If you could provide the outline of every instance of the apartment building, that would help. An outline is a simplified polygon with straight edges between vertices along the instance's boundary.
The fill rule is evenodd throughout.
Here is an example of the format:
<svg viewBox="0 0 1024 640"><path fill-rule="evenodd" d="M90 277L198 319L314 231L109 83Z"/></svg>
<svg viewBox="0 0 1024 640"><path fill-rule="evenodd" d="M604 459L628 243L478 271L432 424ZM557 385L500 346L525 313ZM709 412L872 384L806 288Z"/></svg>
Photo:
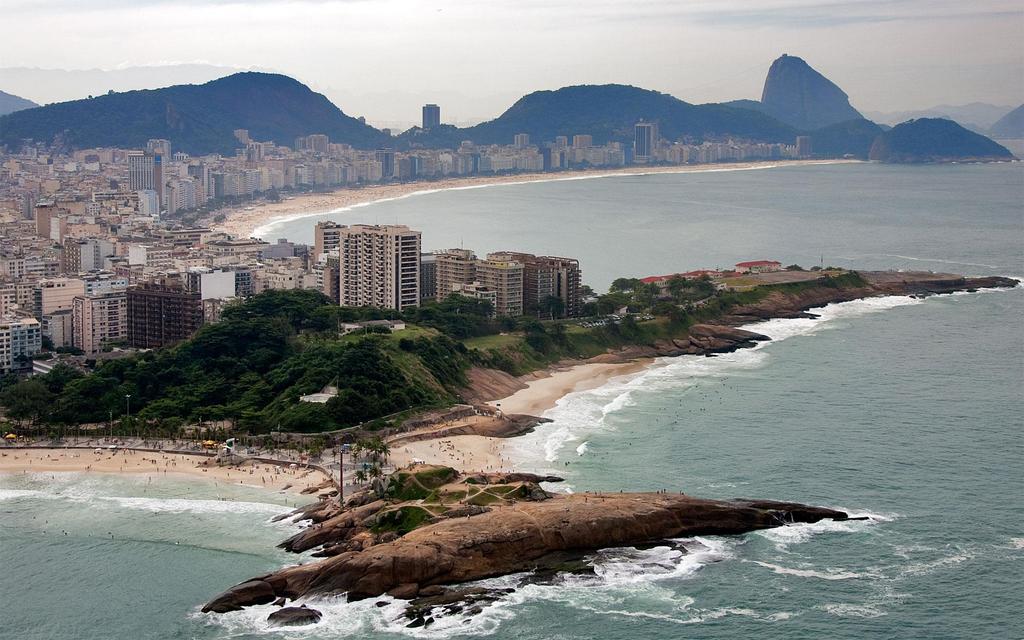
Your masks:
<svg viewBox="0 0 1024 640"><path fill-rule="evenodd" d="M399 309L419 305L421 233L402 225L351 225L340 228L339 251L340 272L339 277L339 301L342 306L366 306Z"/></svg>
<svg viewBox="0 0 1024 640"><path fill-rule="evenodd" d="M558 317L574 317L580 314L582 307L582 299L581 286L582 276L578 260L570 258L551 256L538 256L531 254L505 251L495 253L490 256L502 260L520 262L523 266L523 300L524 312L542 319L552 319ZM549 305L549 298L556 298L561 301L560 305Z"/></svg>
<svg viewBox="0 0 1024 640"><path fill-rule="evenodd" d="M30 317L7 316L0 318L0 373L8 373L14 369L28 368L32 367L27 361L42 349L40 321Z"/></svg>
<svg viewBox="0 0 1024 640"><path fill-rule="evenodd" d="M157 348L171 345L188 338L203 325L203 303L200 292L188 292L179 278L168 277L152 282L141 284L127 291L128 342L131 346L141 348Z"/></svg>
<svg viewBox="0 0 1024 640"><path fill-rule="evenodd" d="M451 293L460 289L462 285L472 284L476 279L476 266L477 258L473 251L466 249L449 249L435 253L435 296L439 301L447 298Z"/></svg>
<svg viewBox="0 0 1024 640"><path fill-rule="evenodd" d="M75 297L72 315L72 345L88 355L93 355L101 351L107 346L115 343L124 342L127 338L127 293L123 291L110 291L91 296Z"/></svg>
<svg viewBox="0 0 1024 640"><path fill-rule="evenodd" d="M499 254L489 254L486 260L478 260L475 267L476 271L476 281L481 286L495 293L494 302L494 313L499 316L510 316L514 317L523 315L523 277L524 267L522 263L516 261L504 260Z"/></svg>

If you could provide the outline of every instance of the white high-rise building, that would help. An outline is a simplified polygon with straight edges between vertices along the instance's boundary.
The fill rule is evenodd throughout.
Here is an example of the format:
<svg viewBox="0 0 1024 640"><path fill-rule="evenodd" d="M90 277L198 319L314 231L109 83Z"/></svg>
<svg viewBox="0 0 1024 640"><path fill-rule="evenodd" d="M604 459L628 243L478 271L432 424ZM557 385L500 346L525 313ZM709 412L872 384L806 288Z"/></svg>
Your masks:
<svg viewBox="0 0 1024 640"><path fill-rule="evenodd" d="M34 318L9 316L0 319L0 373L6 373L12 370L19 360L26 360L42 350L42 336L40 328L40 322Z"/></svg>
<svg viewBox="0 0 1024 640"><path fill-rule="evenodd" d="M341 306L365 306L390 308L399 310L419 304L421 233L402 225L353 225L339 227L339 252L340 262L339 285L339 298Z"/></svg>

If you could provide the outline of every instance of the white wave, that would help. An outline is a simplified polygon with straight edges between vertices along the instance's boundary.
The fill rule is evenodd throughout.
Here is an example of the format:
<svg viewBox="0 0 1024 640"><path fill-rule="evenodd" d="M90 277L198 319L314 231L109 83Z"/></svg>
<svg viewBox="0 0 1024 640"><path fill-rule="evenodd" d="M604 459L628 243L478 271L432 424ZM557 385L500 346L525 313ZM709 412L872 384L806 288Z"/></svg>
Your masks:
<svg viewBox="0 0 1024 640"><path fill-rule="evenodd" d="M290 512L292 508L276 504L220 500L191 499L99 496L99 500L115 503L122 507L153 512L192 513L239 513L277 515Z"/></svg>
<svg viewBox="0 0 1024 640"><path fill-rule="evenodd" d="M576 452L578 456L583 456L586 452L588 448L588 442L584 442L576 448Z"/></svg>
<svg viewBox="0 0 1024 640"><path fill-rule="evenodd" d="M636 405L641 395L663 393L668 390L693 386L703 379L727 378L738 371L761 368L769 361L768 349L773 344L792 337L810 334L835 325L837 321L905 306L921 304L926 300L905 296L887 296L832 304L810 310L818 318L776 319L746 325L741 328L771 336L772 341L758 343L755 347L712 357L688 356L657 359L653 365L641 371L612 378L603 385L592 389L570 393L557 401L555 407L543 413L551 422L537 427L534 432L518 439L513 451L518 462L528 467L537 467L540 461L532 459L535 451L544 451L543 463L556 462L567 444L582 439L588 439L606 430L614 430L614 417L629 407ZM548 467L546 471L557 472L557 468Z"/></svg>
<svg viewBox="0 0 1024 640"><path fill-rule="evenodd" d="M1024 549L1024 538L1010 538L1010 544L1011 548L1018 550Z"/></svg>
<svg viewBox="0 0 1024 640"><path fill-rule="evenodd" d="M41 496L42 492L35 490L3 489L0 489L0 501L9 500L14 500L24 498Z"/></svg>
<svg viewBox="0 0 1024 640"><path fill-rule="evenodd" d="M840 603L828 603L815 608L823 609L828 613L840 617L875 618L886 615L886 613L870 605L864 604Z"/></svg>
<svg viewBox="0 0 1024 640"><path fill-rule="evenodd" d="M861 531L879 522L889 522L895 518L895 514L877 514L845 510L852 517L867 517L869 520L851 520L839 521L826 519L815 523L796 523L770 529L761 530L753 533L772 542L778 551L787 552L791 545L803 543L817 535L831 533L851 533Z"/></svg>
<svg viewBox="0 0 1024 640"><path fill-rule="evenodd" d="M902 568L900 572L900 577L926 575L942 569L949 568L966 562L974 558L975 554L973 551L965 549L957 549L954 553L932 560L914 563L908 565Z"/></svg>
<svg viewBox="0 0 1024 640"><path fill-rule="evenodd" d="M754 564L767 568L778 574L810 578L815 578L832 581L839 580L845 580L863 578L877 578L879 574L870 572L866 573L860 573L839 569L827 568L823 571L811 569L805 569L786 567L761 561L750 561Z"/></svg>

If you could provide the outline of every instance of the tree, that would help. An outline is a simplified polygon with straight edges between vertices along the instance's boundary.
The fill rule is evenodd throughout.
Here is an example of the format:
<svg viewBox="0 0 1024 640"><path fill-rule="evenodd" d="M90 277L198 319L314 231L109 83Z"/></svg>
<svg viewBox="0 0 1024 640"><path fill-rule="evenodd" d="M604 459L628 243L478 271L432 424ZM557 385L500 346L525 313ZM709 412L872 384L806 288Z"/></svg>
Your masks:
<svg viewBox="0 0 1024 640"><path fill-rule="evenodd" d="M540 303L540 310L544 317L552 318L560 318L564 313L565 307L565 303L560 297L551 295L552 296L546 296Z"/></svg>
<svg viewBox="0 0 1024 640"><path fill-rule="evenodd" d="M28 420L33 424L44 419L48 415L54 396L41 380L33 378L18 383L5 389L0 395L0 401L6 408L8 416L21 420Z"/></svg>

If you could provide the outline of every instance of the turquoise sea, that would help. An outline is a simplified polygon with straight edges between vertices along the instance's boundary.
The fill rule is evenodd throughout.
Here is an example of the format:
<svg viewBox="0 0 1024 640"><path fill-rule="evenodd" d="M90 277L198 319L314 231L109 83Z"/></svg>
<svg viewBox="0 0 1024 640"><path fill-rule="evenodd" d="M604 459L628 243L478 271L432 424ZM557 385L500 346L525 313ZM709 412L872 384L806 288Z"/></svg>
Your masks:
<svg viewBox="0 0 1024 640"><path fill-rule="evenodd" d="M400 603L313 601L326 615L320 626L278 631L266 629L266 608L214 617L197 613L203 601L233 583L303 559L273 548L294 526L268 521L286 508L282 495L196 483L151 487L139 479L48 474L0 476L0 638L366 638L625 639L770 637L805 638L1016 638L1024 637L1024 446L1024 288L915 299L896 297L830 305L817 320L774 320L756 326L775 340L753 349L713 358L665 359L644 371L565 398L547 414L554 421L514 443L525 468L554 471L567 478L561 490L671 490L712 497L764 497L834 506L871 517L868 521L794 526L741 536L686 539L644 550L612 549L594 555L595 575L524 587L476 617L452 616L424 629L405 629ZM342 221L401 222L423 230L426 248L464 245L482 252L508 248L580 257L587 282L600 289L619 275L642 276L764 257L793 262L1024 276L1024 167L1019 165L891 167L864 164L576 180L434 193L333 214ZM268 230L269 237L310 240L312 221L306 218ZM515 575L490 583L517 585Z"/></svg>

